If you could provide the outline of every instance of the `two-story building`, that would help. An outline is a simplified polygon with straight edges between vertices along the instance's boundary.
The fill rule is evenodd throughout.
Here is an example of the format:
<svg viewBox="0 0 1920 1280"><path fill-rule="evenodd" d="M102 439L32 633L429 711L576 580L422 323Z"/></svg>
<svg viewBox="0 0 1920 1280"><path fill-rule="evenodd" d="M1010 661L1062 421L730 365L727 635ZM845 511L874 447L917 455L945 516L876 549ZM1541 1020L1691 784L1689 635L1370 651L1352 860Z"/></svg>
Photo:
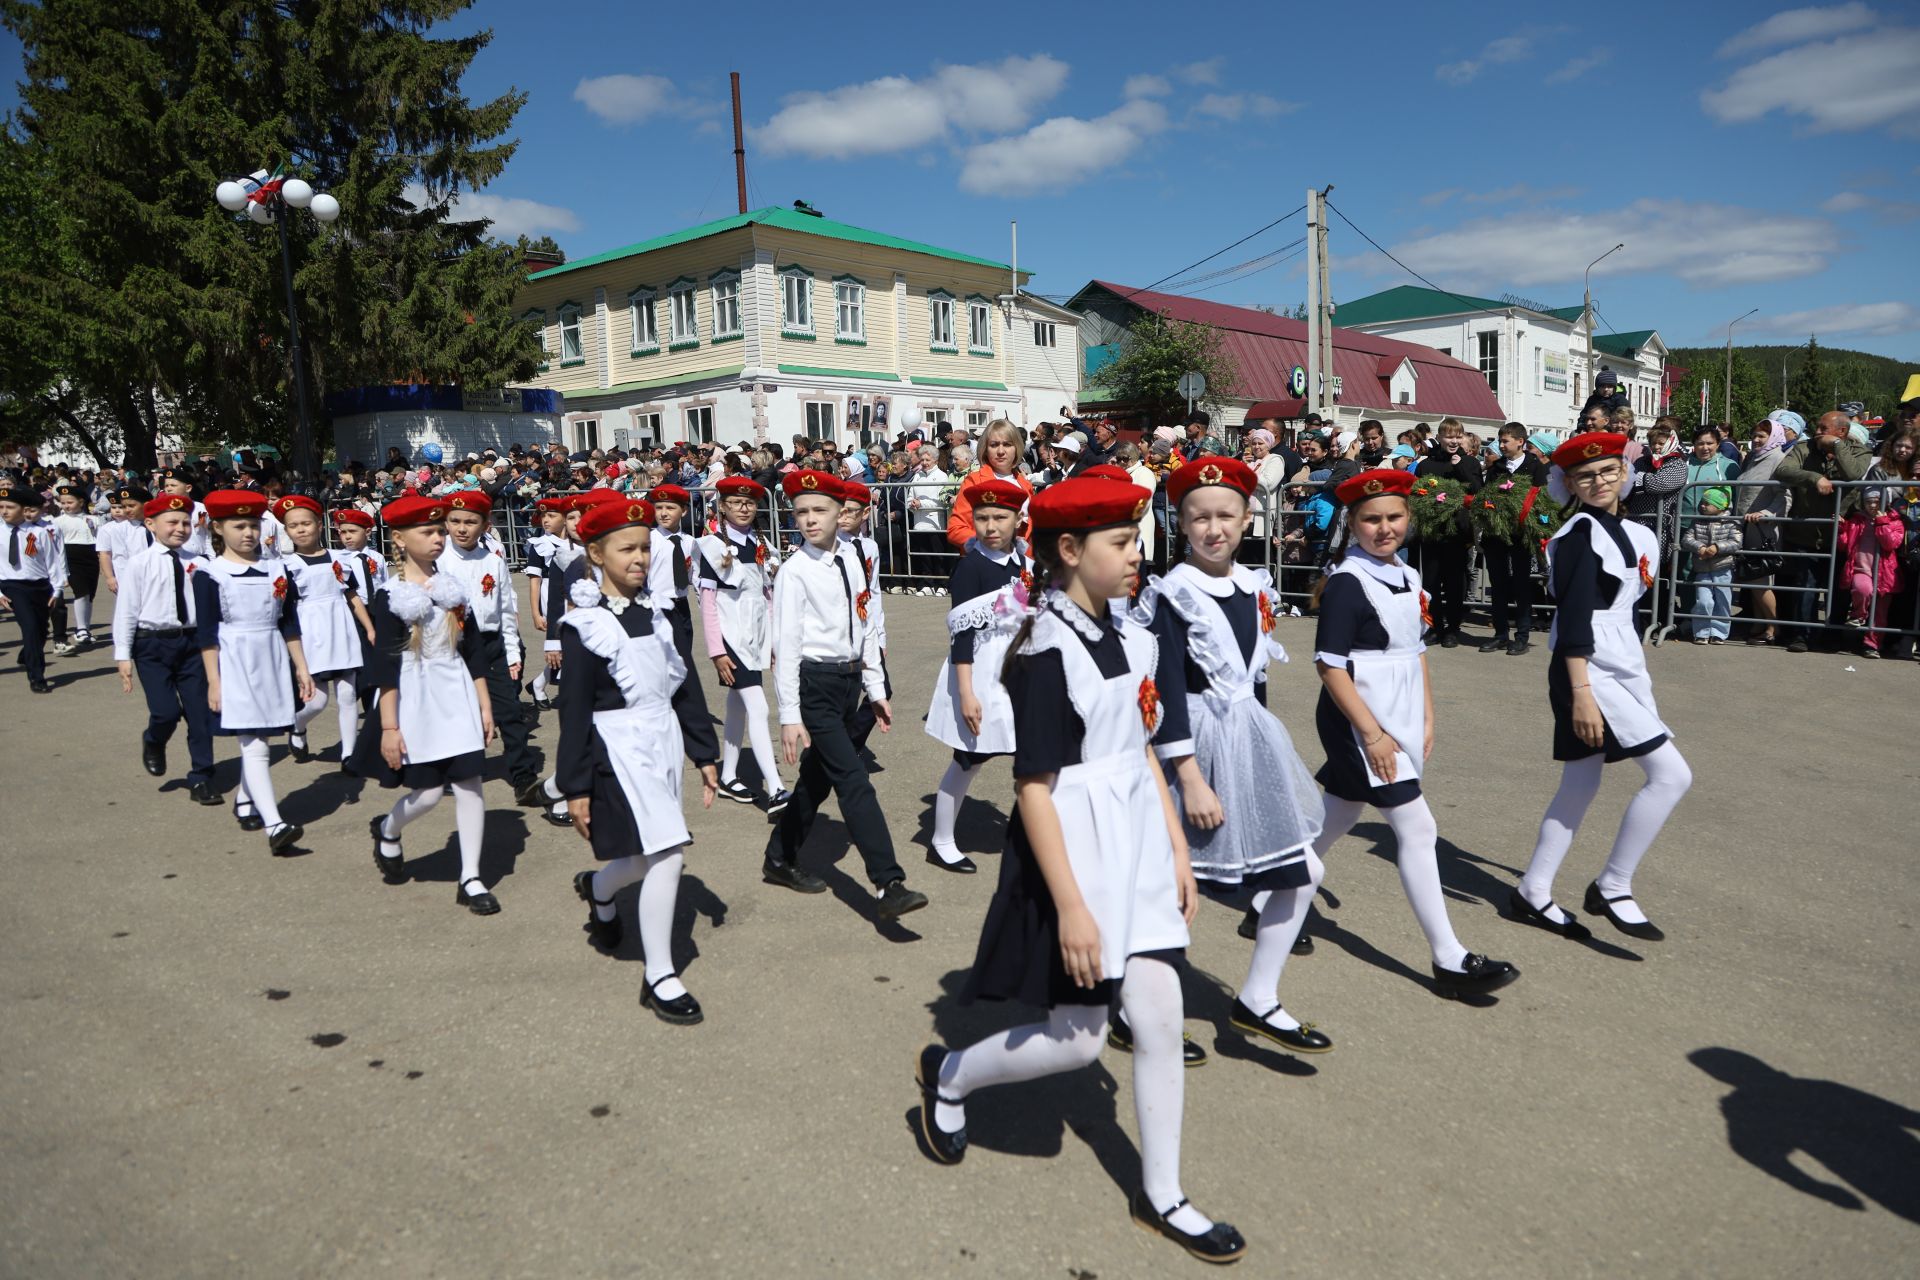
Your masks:
<svg viewBox="0 0 1920 1280"><path fill-rule="evenodd" d="M918 407L927 422L978 427L1003 415L1020 424L1049 418L1079 395L1076 315L1018 291L1029 274L995 261L833 221L808 211L769 206L531 273L515 302L524 319L540 329L547 358L535 382L564 394L563 439L570 449L637 446L645 442L789 443L794 435L834 439L848 448L895 432L903 410Z"/></svg>

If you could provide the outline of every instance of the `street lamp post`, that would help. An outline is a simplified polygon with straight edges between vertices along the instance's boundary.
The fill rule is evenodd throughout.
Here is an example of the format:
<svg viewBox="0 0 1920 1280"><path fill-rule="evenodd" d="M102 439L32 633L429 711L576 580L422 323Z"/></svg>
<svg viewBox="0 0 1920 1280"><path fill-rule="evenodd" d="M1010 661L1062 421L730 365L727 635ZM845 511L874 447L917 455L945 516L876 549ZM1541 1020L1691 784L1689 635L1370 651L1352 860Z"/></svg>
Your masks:
<svg viewBox="0 0 1920 1280"><path fill-rule="evenodd" d="M1729 322L1725 362L1725 374L1723 412L1729 431L1733 426L1733 412L1731 394L1731 375L1733 351L1732 337L1734 325L1756 313L1759 309L1757 307Z"/></svg>
<svg viewBox="0 0 1920 1280"><path fill-rule="evenodd" d="M263 225L271 222L277 226L291 350L296 416L293 454L304 484L316 485L318 472L304 383L304 365L299 336L291 260L287 209L307 208L320 223L332 223L340 214L340 205L333 196L317 191L303 179L257 171L246 179L223 181L216 189L216 198L221 207L233 213L244 212L250 220Z"/></svg>
<svg viewBox="0 0 1920 1280"><path fill-rule="evenodd" d="M1593 334L1593 320L1590 279L1593 267L1610 255L1624 248L1624 242L1617 244L1587 265L1584 275L1583 306L1583 321L1586 328L1588 365L1587 372L1590 396L1597 388L1596 357Z"/></svg>

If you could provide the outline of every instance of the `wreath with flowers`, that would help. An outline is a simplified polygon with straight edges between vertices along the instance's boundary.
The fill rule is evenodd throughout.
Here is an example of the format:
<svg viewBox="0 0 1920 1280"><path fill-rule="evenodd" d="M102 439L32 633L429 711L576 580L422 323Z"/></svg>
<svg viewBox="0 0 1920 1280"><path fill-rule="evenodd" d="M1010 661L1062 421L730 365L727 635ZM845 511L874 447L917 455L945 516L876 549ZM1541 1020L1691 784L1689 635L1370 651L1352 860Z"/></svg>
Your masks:
<svg viewBox="0 0 1920 1280"><path fill-rule="evenodd" d="M1530 485L1524 478L1502 475L1489 482L1468 500L1469 515L1474 526L1483 538L1509 543L1525 540L1539 552L1564 523L1565 514L1561 505L1553 500L1545 488Z"/></svg>
<svg viewBox="0 0 1920 1280"><path fill-rule="evenodd" d="M1467 510L1469 498L1463 485L1458 480L1442 476L1425 476L1417 478L1409 496L1412 526L1418 537L1423 540L1451 539L1460 536L1462 513Z"/></svg>

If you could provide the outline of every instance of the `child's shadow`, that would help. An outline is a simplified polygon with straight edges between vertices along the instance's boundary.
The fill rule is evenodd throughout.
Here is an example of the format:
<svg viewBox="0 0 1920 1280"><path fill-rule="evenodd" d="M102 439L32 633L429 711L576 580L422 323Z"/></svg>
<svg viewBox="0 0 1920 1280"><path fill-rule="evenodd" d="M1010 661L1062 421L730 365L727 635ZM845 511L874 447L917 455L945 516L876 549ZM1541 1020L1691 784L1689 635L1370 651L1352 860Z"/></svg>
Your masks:
<svg viewBox="0 0 1920 1280"><path fill-rule="evenodd" d="M1212 1048L1222 1058L1253 1063L1283 1075L1305 1077L1319 1074L1316 1066L1260 1037L1243 1034L1230 1026L1235 991L1216 976L1188 962L1177 967L1181 977L1185 1017L1189 1021L1205 1021L1216 1029Z"/></svg>
<svg viewBox="0 0 1920 1280"><path fill-rule="evenodd" d="M961 803L955 822L955 842L963 852L970 855L984 853L998 854L1003 850L1007 836L1008 818L993 805L969 794ZM907 843L926 849L931 849L935 792L922 796L917 829Z"/></svg>
<svg viewBox="0 0 1920 1280"><path fill-rule="evenodd" d="M823 816L816 818L807 840L802 844L799 859L802 866L814 871L827 883L832 894L855 913L871 924L878 935L891 942L911 942L920 940L922 936L898 922L882 920L875 911L876 895L851 874L841 868L841 863L851 855L861 877L865 875L864 868L850 843L845 825L840 820ZM833 851L830 855L823 855L817 845L824 845ZM810 848L815 856L807 856Z"/></svg>
<svg viewBox="0 0 1920 1280"><path fill-rule="evenodd" d="M696 917L706 917L710 928L720 928L725 922L729 905L697 876L683 873L678 888L672 932L672 961L674 972L684 977L701 952L694 936ZM620 945L611 949L596 949L616 960L644 963L645 955L637 927L638 911L637 901L643 880L620 891L616 896L615 911L625 927ZM586 934L586 906L581 904L581 933Z"/></svg>
<svg viewBox="0 0 1920 1280"><path fill-rule="evenodd" d="M415 856L410 848L404 867L407 880L457 882L460 878L460 861L457 831L451 829L453 798L444 796L434 809L402 830L403 849L409 838L431 840L434 834L433 825L437 819L447 825L442 844L431 853ZM526 850L529 832L525 809L494 809L488 811L480 861L480 877L491 888L512 876L519 856Z"/></svg>

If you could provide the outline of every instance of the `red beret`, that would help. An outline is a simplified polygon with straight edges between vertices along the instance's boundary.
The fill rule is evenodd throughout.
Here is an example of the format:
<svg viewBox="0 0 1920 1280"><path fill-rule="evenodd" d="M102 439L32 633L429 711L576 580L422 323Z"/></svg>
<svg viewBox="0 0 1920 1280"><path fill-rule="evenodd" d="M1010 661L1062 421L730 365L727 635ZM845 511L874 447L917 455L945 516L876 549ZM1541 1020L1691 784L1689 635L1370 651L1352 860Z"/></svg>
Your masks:
<svg viewBox="0 0 1920 1280"><path fill-rule="evenodd" d="M839 484L843 501L865 505L872 505L872 491L865 483L850 479L840 479Z"/></svg>
<svg viewBox="0 0 1920 1280"><path fill-rule="evenodd" d="M483 492L475 490L463 490L448 495L445 499L445 503L449 510L464 510L483 517L490 516L493 501Z"/></svg>
<svg viewBox="0 0 1920 1280"><path fill-rule="evenodd" d="M253 491L225 489L208 493L203 502L210 519L217 520L244 517L258 518L267 510L267 502L263 495Z"/></svg>
<svg viewBox="0 0 1920 1280"><path fill-rule="evenodd" d="M1133 484L1119 482L1104 476L1078 476L1049 486L1033 497L1029 511L1035 532L1087 531L1136 522L1146 510L1152 496L1149 490Z"/></svg>
<svg viewBox="0 0 1920 1280"><path fill-rule="evenodd" d="M654 487L647 496L651 503L670 502L685 507L692 505L690 495L684 487L671 484L661 484Z"/></svg>
<svg viewBox="0 0 1920 1280"><path fill-rule="evenodd" d="M1623 456L1628 440L1624 434L1607 432L1593 432L1574 436L1558 446L1551 455L1551 462L1565 470L1589 462Z"/></svg>
<svg viewBox="0 0 1920 1280"><path fill-rule="evenodd" d="M767 496L767 488L745 475L732 475L723 478L716 483L715 488L717 493L722 496L737 495L746 495L758 500Z"/></svg>
<svg viewBox="0 0 1920 1280"><path fill-rule="evenodd" d="M975 511L982 508L1011 510L1017 512L1026 504L1029 495L1021 485L1012 481L993 478L977 482L968 489Z"/></svg>
<svg viewBox="0 0 1920 1280"><path fill-rule="evenodd" d="M1217 486L1230 488L1245 498L1250 496L1256 484L1256 477L1251 468L1237 459L1213 455L1205 455L1193 459L1168 474L1166 485L1170 499L1176 508L1193 489L1203 486Z"/></svg>
<svg viewBox="0 0 1920 1280"><path fill-rule="evenodd" d="M563 513L570 509L573 499L572 495L541 497L536 503L537 509L542 512Z"/></svg>
<svg viewBox="0 0 1920 1280"><path fill-rule="evenodd" d="M147 518L153 518L169 511L178 511L190 515L193 504L192 498L179 495L162 495L143 503L143 515Z"/></svg>
<svg viewBox="0 0 1920 1280"><path fill-rule="evenodd" d="M1135 482L1125 469L1111 463L1100 463L1088 467L1077 473L1078 478L1094 477L1108 479L1130 484Z"/></svg>
<svg viewBox="0 0 1920 1280"><path fill-rule="evenodd" d="M385 505L380 514L384 523L391 529L410 528L443 521L446 517L447 507L444 501L415 493L409 493Z"/></svg>
<svg viewBox="0 0 1920 1280"><path fill-rule="evenodd" d="M335 525L351 525L371 529L374 524L374 516L357 508L339 508L332 513L332 519Z"/></svg>
<svg viewBox="0 0 1920 1280"><path fill-rule="evenodd" d="M269 508L275 516L283 519L293 509L305 509L318 516L324 515L323 509L318 501L306 495L288 495L274 500L269 504Z"/></svg>
<svg viewBox="0 0 1920 1280"><path fill-rule="evenodd" d="M571 509L584 514L598 504L611 500L622 500L626 496L612 489L600 488L586 491L572 495L567 499Z"/></svg>
<svg viewBox="0 0 1920 1280"><path fill-rule="evenodd" d="M783 492L791 499L807 495L825 496L842 503L845 499L841 482L830 474L814 470L797 470L787 474L782 481Z"/></svg>
<svg viewBox="0 0 1920 1280"><path fill-rule="evenodd" d="M623 528L652 525L655 520L654 508L649 501L634 496L619 502L598 502L587 508L579 519L576 534L584 542L590 542Z"/></svg>
<svg viewBox="0 0 1920 1280"><path fill-rule="evenodd" d="M1363 472L1340 483L1335 490L1335 495L1342 504L1351 506L1370 498L1385 495L1395 495L1406 498L1414 486L1415 478L1413 472L1388 469L1376 469Z"/></svg>

